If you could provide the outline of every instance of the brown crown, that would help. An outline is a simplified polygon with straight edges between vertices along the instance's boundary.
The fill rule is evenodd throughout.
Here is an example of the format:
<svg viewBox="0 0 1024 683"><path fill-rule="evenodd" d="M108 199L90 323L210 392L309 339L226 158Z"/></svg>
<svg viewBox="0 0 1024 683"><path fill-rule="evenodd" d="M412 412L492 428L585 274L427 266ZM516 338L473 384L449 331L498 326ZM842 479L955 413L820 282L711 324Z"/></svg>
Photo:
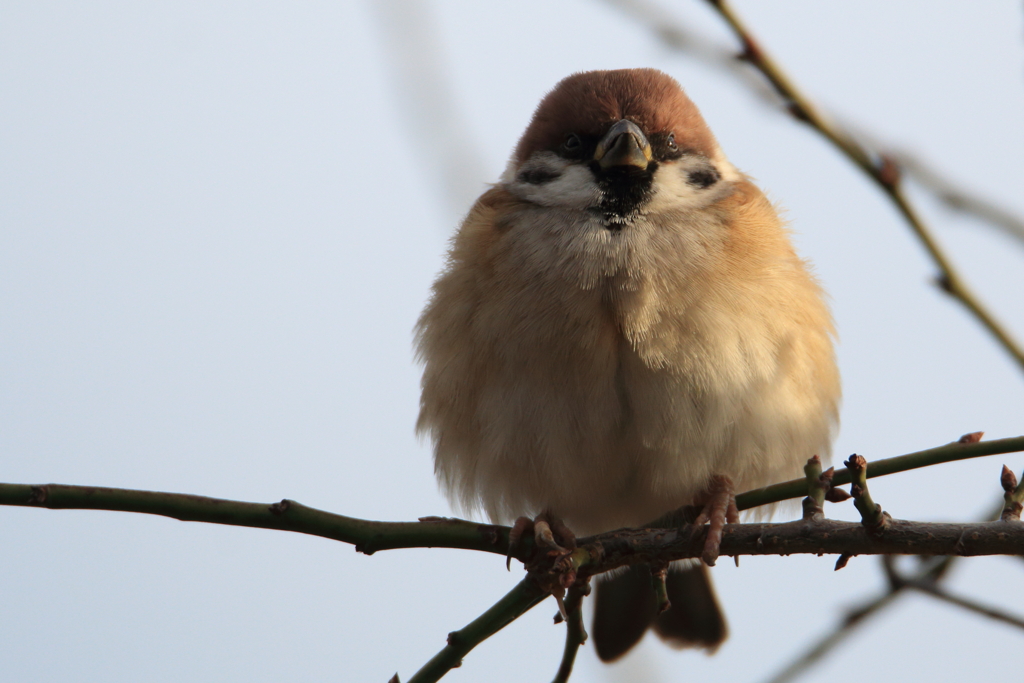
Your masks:
<svg viewBox="0 0 1024 683"><path fill-rule="evenodd" d="M570 133L600 136L616 121L628 119L639 125L646 135L673 132L680 149L712 157L717 146L714 137L696 107L673 78L658 70L646 68L575 73L563 79L541 101L527 129L516 147L515 155L517 163L522 163L535 151L556 149Z"/></svg>

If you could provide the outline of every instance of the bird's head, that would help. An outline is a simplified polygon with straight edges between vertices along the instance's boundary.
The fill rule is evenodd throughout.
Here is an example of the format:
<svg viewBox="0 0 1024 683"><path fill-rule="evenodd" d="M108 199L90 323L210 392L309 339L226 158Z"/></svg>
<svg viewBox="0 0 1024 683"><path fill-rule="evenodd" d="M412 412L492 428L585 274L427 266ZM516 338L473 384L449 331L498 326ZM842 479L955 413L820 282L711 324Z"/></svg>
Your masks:
<svg viewBox="0 0 1024 683"><path fill-rule="evenodd" d="M583 210L600 214L609 228L620 227L640 215L653 211L698 208L721 198L722 185L739 176L724 156L698 110L674 79L652 68L577 73L562 80L540 103L528 127L519 142L502 180L507 189L520 198L544 206Z"/></svg>

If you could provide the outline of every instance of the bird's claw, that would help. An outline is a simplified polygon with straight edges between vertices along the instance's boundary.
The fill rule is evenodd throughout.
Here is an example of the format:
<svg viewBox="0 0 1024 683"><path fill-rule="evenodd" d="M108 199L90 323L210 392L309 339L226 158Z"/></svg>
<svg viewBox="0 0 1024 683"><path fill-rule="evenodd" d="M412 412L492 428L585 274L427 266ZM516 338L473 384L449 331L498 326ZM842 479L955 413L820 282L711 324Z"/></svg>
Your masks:
<svg viewBox="0 0 1024 683"><path fill-rule="evenodd" d="M530 518L524 517L518 517L515 521L509 532L509 543L506 560L506 569L510 571L510 565L512 559L519 547L520 542L523 535L527 530L533 527L534 523Z"/></svg>
<svg viewBox="0 0 1024 683"><path fill-rule="evenodd" d="M557 517L549 513L543 513L532 520L526 517L520 517L514 523L509 534L509 548L505 567L510 568L511 560L518 550L522 537L531 528L534 536L536 551L533 558L526 563L529 570L539 569L544 573L557 577L556 583L564 589L575 581L575 572L572 568L570 557L576 546L575 534ZM553 587L553 593L558 594L557 589Z"/></svg>
<svg viewBox="0 0 1024 683"><path fill-rule="evenodd" d="M714 475L710 482L706 501L700 514L693 524L698 527L708 524L707 535L701 558L707 566L714 566L719 556L724 527L726 523L737 523L739 519L733 483L729 477L722 475Z"/></svg>

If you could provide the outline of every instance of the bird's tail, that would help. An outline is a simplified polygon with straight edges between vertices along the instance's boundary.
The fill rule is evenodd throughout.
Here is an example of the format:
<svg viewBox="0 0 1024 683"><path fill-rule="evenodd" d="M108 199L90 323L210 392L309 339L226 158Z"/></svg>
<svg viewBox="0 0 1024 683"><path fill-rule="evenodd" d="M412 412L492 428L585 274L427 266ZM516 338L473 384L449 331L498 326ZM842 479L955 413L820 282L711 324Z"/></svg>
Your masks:
<svg viewBox="0 0 1024 683"><path fill-rule="evenodd" d="M666 580L666 585L671 607L660 615L656 613L657 607L649 565L635 565L612 577L597 581L594 602L594 620L591 635L598 656L605 662L614 661L629 651L651 626L662 639L677 648L698 647L713 652L728 636L728 628L706 568L703 564L678 564L670 567Z"/></svg>

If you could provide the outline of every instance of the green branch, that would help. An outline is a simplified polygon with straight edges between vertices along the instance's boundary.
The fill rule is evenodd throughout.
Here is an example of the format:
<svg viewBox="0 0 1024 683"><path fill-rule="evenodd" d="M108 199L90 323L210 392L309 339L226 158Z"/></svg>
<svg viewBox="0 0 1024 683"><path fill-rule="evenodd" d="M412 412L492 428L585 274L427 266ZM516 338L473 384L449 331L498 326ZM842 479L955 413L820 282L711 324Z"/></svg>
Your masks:
<svg viewBox="0 0 1024 683"><path fill-rule="evenodd" d="M386 522L366 520L330 513L287 500L272 504L244 502L182 494L87 486L0 484L0 505L38 507L53 509L91 509L153 514L181 520L280 530L313 535L353 544L358 551L368 554L381 550L418 547L439 547L475 550L504 555L508 552L508 527L454 519L429 517L417 522ZM877 477L942 463L997 454L1024 451L1024 436L983 442L950 444L901 456L871 462L868 477ZM806 477L739 494L736 506L741 510L804 496L808 489ZM515 554L518 560L529 559L533 549L533 538L526 536ZM646 527L673 527L678 513L673 512ZM846 469L834 472L833 485L850 483L850 474Z"/></svg>
<svg viewBox="0 0 1024 683"><path fill-rule="evenodd" d="M415 674L407 683L433 683L437 681L453 668L460 666L463 657L479 644L545 599L549 595L529 574L507 594L479 617L460 630L449 633L446 646ZM391 680L398 683L397 673Z"/></svg>
<svg viewBox="0 0 1024 683"><path fill-rule="evenodd" d="M509 547L509 527L430 516L417 522L383 522L358 519L310 508L286 499L270 505L181 494L85 486L0 484L0 505L72 509L96 509L153 514L181 520L280 530L315 535L352 544L367 555L379 550L415 547L451 547L506 555ZM937 525L898 521L886 526L884 533L869 533L864 526L812 517L785 524L727 524L721 549L727 555L755 554L836 553L845 559L858 554L1024 554L1024 525L1006 521L975 525ZM679 523L680 510L664 517L653 526L668 528L621 530L583 539L567 558L581 583L569 590L566 646L556 681L567 681L579 646L586 637L581 618L582 584L592 575L637 562L660 563L702 555L706 529ZM519 617L550 594L550 571L537 566L506 596L463 629L450 633L447 645L410 679L410 683L427 683L439 680L478 644ZM1024 450L1024 436L980 443L978 433L948 445L871 463L869 476L880 476L945 462ZM804 478L737 495L737 507L745 509L802 496L826 485L828 474L820 475L820 463L813 460ZM528 562L533 556L533 539L527 536L516 550L516 558ZM1001 480L1009 501L1021 495L1015 482L1005 472ZM849 469L833 473L832 485L850 482Z"/></svg>
<svg viewBox="0 0 1024 683"><path fill-rule="evenodd" d="M582 603L584 597L590 594L590 587L588 583L575 584L568 589L564 605L566 616L566 635L562 659L558 670L552 683L567 683L571 675L578 649L588 638L583 622Z"/></svg>
<svg viewBox="0 0 1024 683"><path fill-rule="evenodd" d="M330 513L287 500L272 504L244 502L185 494L87 486L0 484L0 505L38 507L53 509L89 509L154 514L180 520L298 532L353 544L359 552L371 554L379 550L419 547L436 547L457 548L506 554L508 546L508 527L444 518L425 518L418 522L391 522L371 521Z"/></svg>
<svg viewBox="0 0 1024 683"><path fill-rule="evenodd" d="M933 465L992 455L1024 451L1024 436L986 441L957 441L942 446L885 459L871 461L867 479L899 473ZM736 496L737 508L742 511L807 495L808 483L806 477L746 492ZM679 525L680 511L673 511L643 526L655 528ZM835 472L832 477L833 487L851 483L851 473L846 468Z"/></svg>

